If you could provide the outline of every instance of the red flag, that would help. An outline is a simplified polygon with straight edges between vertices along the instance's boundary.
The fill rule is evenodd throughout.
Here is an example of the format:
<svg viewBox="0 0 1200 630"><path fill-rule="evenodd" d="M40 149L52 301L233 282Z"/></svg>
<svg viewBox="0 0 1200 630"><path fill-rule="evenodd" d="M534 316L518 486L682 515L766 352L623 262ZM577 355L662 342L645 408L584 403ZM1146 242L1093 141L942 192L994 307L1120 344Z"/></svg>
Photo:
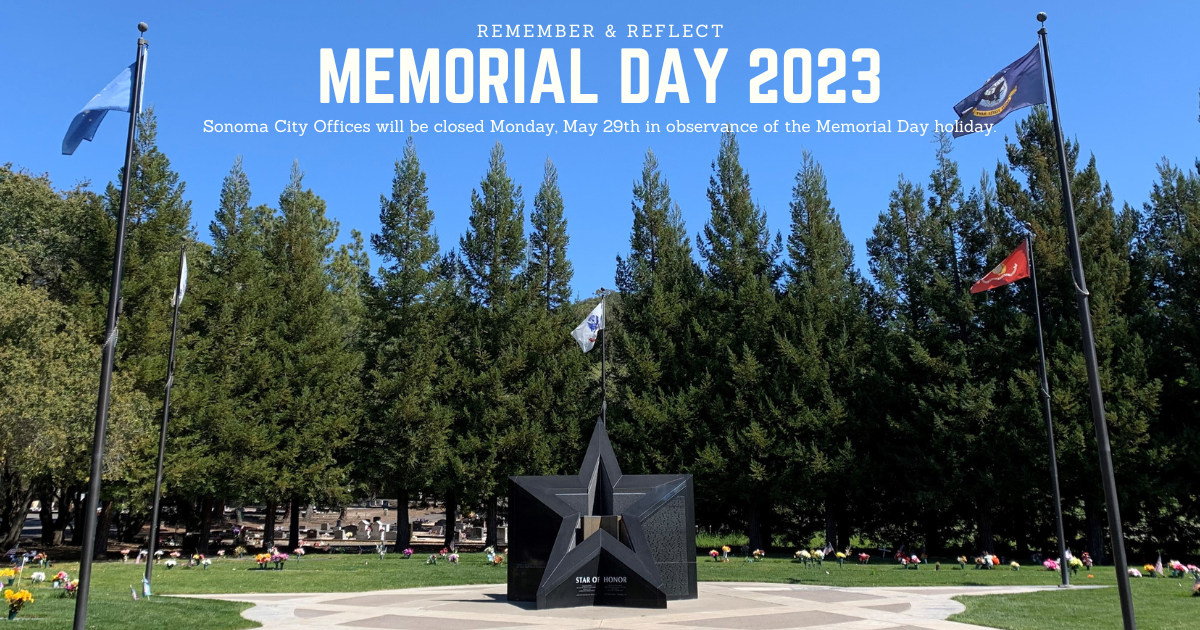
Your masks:
<svg viewBox="0 0 1200 630"><path fill-rule="evenodd" d="M974 284L971 288L971 293L977 293L1003 286L1013 282L1030 276L1028 252L1026 244L1022 244L1015 250L999 265Z"/></svg>

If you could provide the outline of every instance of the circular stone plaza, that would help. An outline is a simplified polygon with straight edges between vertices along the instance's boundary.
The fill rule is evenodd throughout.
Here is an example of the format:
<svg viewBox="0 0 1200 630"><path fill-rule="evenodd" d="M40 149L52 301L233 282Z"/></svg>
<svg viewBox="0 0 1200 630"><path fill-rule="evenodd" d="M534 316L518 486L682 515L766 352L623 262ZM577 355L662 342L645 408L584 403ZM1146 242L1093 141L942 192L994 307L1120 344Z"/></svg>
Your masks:
<svg viewBox="0 0 1200 630"><path fill-rule="evenodd" d="M964 606L951 598L961 595L1021 593L1055 588L1030 586L1006 587L944 587L844 588L737 582L700 582L698 599L671 601L666 610L596 606L535 610L532 603L507 601L505 584L416 588L359 593L260 594L189 596L254 603L242 615L272 630L319 628L370 628L416 630L465 630L611 628L631 630L686 630L690 629L781 630L796 628L842 630L964 630L978 626L947 621L946 617L962 611Z"/></svg>

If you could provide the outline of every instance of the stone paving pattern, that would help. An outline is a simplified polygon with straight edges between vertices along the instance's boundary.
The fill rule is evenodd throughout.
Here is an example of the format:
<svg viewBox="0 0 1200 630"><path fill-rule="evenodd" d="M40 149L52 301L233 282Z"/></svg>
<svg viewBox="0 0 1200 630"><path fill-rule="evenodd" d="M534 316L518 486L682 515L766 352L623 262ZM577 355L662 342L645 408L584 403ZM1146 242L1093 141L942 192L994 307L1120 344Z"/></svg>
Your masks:
<svg viewBox="0 0 1200 630"><path fill-rule="evenodd" d="M671 601L666 610L602 607L567 608L536 611L531 603L508 603L504 584L421 588L361 593L202 595L197 597L256 603L242 615L272 630L376 628L410 630L467 630L612 628L626 630L786 630L964 630L981 626L949 622L945 618L963 610L963 606L950 598L955 596L1031 592L1055 587L1013 587L845 588L733 582L700 582L698 599Z"/></svg>

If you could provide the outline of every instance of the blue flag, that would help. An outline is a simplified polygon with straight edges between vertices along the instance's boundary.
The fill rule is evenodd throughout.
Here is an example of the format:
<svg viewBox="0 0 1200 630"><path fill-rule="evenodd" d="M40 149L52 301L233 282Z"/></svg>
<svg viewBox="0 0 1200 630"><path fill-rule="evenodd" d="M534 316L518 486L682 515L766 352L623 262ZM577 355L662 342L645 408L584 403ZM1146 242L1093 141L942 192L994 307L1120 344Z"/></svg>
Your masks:
<svg viewBox="0 0 1200 630"><path fill-rule="evenodd" d="M71 156L83 140L91 141L108 111L119 111L130 112L132 108L132 80L136 62L125 69L82 108L72 121L62 143L62 154ZM143 55L149 53L147 49Z"/></svg>
<svg viewBox="0 0 1200 630"><path fill-rule="evenodd" d="M993 125L1003 120L1009 113L1018 109L1046 102L1043 78L1043 67L1039 47L1035 46L1030 52L992 76L977 90L954 106L954 110L959 117L959 122L952 133L955 138L982 130L988 125Z"/></svg>

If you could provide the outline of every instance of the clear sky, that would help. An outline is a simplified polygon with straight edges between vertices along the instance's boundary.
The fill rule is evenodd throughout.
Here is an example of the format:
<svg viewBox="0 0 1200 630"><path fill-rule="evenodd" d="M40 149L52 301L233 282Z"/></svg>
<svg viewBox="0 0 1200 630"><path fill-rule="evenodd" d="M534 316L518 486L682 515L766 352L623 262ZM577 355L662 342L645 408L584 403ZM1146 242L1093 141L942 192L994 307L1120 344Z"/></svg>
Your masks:
<svg viewBox="0 0 1200 630"><path fill-rule="evenodd" d="M327 200L329 215L341 223L343 240L353 227L369 234L378 229L378 206L406 134L318 134L310 127L317 119L372 123L391 120L544 122L624 120L684 122L875 121L946 122L953 119L952 106L992 74L1037 45L1035 13L1046 10L1065 132L1095 156L1118 201L1141 205L1154 179L1155 164L1164 157L1189 166L1200 152L1196 37L1200 3L1026 2L827 3L692 2L588 3L412 2L176 3L5 3L0 29L5 95L0 101L0 161L48 174L60 188L88 179L98 186L115 177L123 156L125 114L111 114L92 143L84 143L74 156L60 156L61 139L74 114L133 58L138 20L148 22L151 51L145 98L158 112L160 146L186 182L199 234L206 241L222 178L237 155L243 155L256 202L275 203L294 158L299 159L307 184ZM567 212L577 295L612 285L616 256L628 250L631 187L647 147L655 149L692 235L701 229L710 211L704 194L719 140L715 134L597 134L592 136L509 134L423 134L416 138L443 249L455 247L468 221L470 192L485 171L489 147L499 139L506 148L510 173L524 188L528 215L547 156L557 164ZM598 95L598 104L513 103L511 75L508 104L452 103L335 104L319 103L319 48L333 47L339 62L348 47L414 48L420 60L426 48L474 50L486 47L526 50L526 92L531 88L540 48L554 47L564 88L570 98L570 48L582 48L582 90ZM826 169L831 196L862 265L864 244L899 175L925 182L935 159L931 134L788 134L781 132L742 134L742 159L773 230L786 231L791 190L802 148L810 149ZM813 54L814 82L827 71L815 66L818 50L872 48L880 52L880 97L876 103L749 103L750 51L756 48L805 48ZM679 47L691 102L620 104L620 50L626 46L648 50L652 100L666 47ZM956 141L954 155L968 186L1003 157L1003 137L1028 110L1009 116L991 137L969 136ZM593 24L594 39L478 39L476 24ZM628 39L626 24L722 24L720 39ZM292 134L204 134L205 119L225 123L295 120L311 125L302 138ZM717 103L704 103L705 83L691 48L700 46L713 58L718 47L730 49L717 82ZM866 65L851 63L837 88L864 89L854 75ZM380 64L397 86L398 57ZM783 90L781 77L766 87ZM610 23L618 37L604 37Z"/></svg>

